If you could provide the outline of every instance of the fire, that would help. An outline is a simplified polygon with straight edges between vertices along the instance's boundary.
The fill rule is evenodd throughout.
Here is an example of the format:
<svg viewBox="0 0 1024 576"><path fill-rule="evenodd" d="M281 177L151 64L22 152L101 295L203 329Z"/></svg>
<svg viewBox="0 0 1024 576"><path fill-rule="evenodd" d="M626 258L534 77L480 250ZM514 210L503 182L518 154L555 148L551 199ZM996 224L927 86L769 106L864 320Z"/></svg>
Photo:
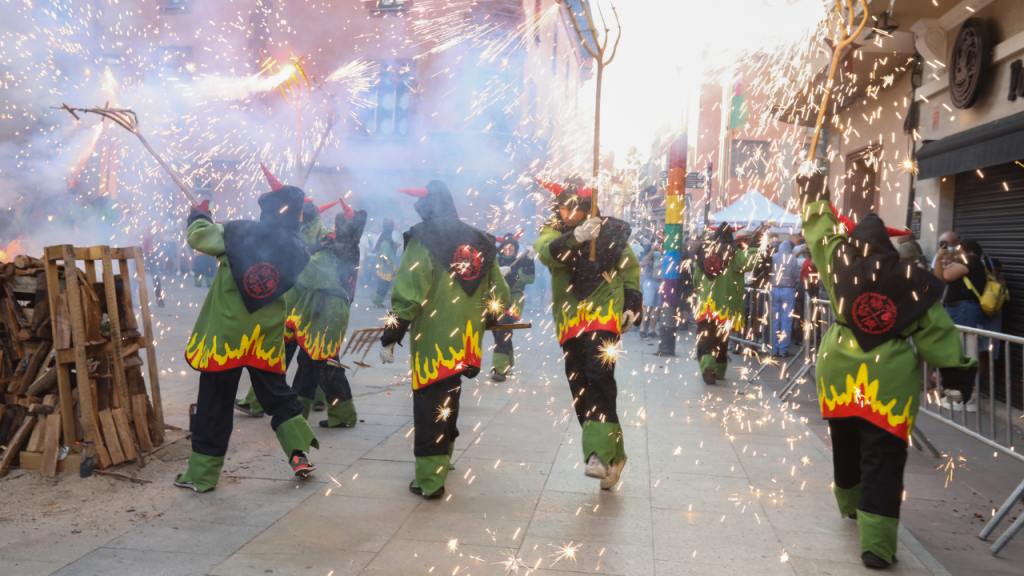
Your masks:
<svg viewBox="0 0 1024 576"><path fill-rule="evenodd" d="M4 248L0 249L0 262L12 260L15 255L18 254L23 253L23 248L21 244L21 240L24 236L19 236L19 237L5 246Z"/></svg>

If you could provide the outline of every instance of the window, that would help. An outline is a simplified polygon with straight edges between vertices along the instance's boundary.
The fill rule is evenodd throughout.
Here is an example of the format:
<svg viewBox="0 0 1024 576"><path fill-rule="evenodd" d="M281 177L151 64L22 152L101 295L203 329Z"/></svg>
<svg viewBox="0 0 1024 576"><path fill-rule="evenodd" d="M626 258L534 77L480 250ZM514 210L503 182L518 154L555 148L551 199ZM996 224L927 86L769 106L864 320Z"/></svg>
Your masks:
<svg viewBox="0 0 1024 576"><path fill-rule="evenodd" d="M743 140L733 140L732 145L732 169L733 177L742 178L766 178L770 146L769 142L765 141Z"/></svg>
<svg viewBox="0 0 1024 576"><path fill-rule="evenodd" d="M190 0L162 0L161 9L164 12L174 14L186 14L191 13L191 4Z"/></svg>
<svg viewBox="0 0 1024 576"><path fill-rule="evenodd" d="M359 120L354 127L355 134L366 136L395 137L406 137L412 133L412 95L415 79L415 64L412 60L379 61L380 71L373 93L366 98L376 105L362 109L359 115Z"/></svg>
<svg viewBox="0 0 1024 576"><path fill-rule="evenodd" d="M376 0L376 11L397 11L405 9L405 0Z"/></svg>

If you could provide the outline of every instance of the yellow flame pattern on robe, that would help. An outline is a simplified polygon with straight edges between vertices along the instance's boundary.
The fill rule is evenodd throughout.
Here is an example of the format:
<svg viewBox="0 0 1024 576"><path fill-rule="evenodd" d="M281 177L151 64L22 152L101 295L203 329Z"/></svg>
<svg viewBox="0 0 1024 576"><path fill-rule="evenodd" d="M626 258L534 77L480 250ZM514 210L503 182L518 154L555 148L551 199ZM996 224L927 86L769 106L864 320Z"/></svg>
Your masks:
<svg viewBox="0 0 1024 576"><path fill-rule="evenodd" d="M585 300L577 305L576 312L571 318L562 310L562 322L558 323L558 335L560 344L583 333L602 330L609 331L619 334L621 317L614 309L614 300L609 300L607 306L608 312L602 315L600 311L603 306L596 306L591 302Z"/></svg>
<svg viewBox="0 0 1024 576"><path fill-rule="evenodd" d="M294 307L286 320L286 342L288 338L289 328L294 333L293 339L298 341L299 345L306 351L313 360L326 360L335 358L339 352L343 337L342 333L338 331L336 339L331 340L329 335L332 331L328 328L315 334L311 339L310 330L312 321L303 325L302 316Z"/></svg>
<svg viewBox="0 0 1024 576"><path fill-rule="evenodd" d="M897 397L884 404L878 400L879 380L869 381L867 363L862 363L858 371L856 379L848 373L846 377L846 387L844 393L839 393L833 385L828 386L831 396L826 390L824 381L822 378L819 394L823 417L838 417L857 416L863 418L888 431L905 439L909 437L915 418L911 413L913 397L908 398L902 414L894 413L893 409L898 402Z"/></svg>
<svg viewBox="0 0 1024 576"><path fill-rule="evenodd" d="M745 318L742 309L731 313L728 309L719 310L712 299L710 297L699 304L696 321L713 320L721 324L730 324L732 331L742 331L745 327Z"/></svg>
<svg viewBox="0 0 1024 576"><path fill-rule="evenodd" d="M243 335L239 346L234 349L230 343L218 344L217 335L213 336L212 343L207 347L205 333L200 341L199 334L193 333L186 350L186 359L194 369L202 371L221 371L243 366L250 366L272 372L284 373L283 350L276 345L265 351L263 346L265 337L261 332L261 326L257 324L251 335ZM222 346L224 353L218 353Z"/></svg>
<svg viewBox="0 0 1024 576"><path fill-rule="evenodd" d="M458 351L449 346L450 359L446 359L439 346L435 344L436 359L427 358L421 363L420 353L416 351L413 363L413 389L415 390L461 372L468 366L474 366L479 367L482 359L481 334L474 331L472 322L468 320L463 341L463 349Z"/></svg>

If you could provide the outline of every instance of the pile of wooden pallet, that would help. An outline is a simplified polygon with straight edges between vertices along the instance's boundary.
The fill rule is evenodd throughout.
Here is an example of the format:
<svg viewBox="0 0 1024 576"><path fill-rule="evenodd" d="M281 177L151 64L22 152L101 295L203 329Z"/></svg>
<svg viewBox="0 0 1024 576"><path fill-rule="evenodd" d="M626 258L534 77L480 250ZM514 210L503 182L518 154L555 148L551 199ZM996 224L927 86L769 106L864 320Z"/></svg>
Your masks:
<svg viewBox="0 0 1024 576"><path fill-rule="evenodd" d="M164 442L164 426L143 259L139 247L119 248L100 246L81 248L64 245L46 248L42 259L19 255L11 263L0 263L0 448L0 478L12 467L41 470L41 475L51 477L60 471L87 475L93 467L101 469L133 460L144 466L144 455ZM134 302L140 305L143 332L139 330ZM141 369L145 363L149 375L149 393ZM138 297L133 296L132 277L138 278ZM140 351L147 354L144 364Z"/></svg>

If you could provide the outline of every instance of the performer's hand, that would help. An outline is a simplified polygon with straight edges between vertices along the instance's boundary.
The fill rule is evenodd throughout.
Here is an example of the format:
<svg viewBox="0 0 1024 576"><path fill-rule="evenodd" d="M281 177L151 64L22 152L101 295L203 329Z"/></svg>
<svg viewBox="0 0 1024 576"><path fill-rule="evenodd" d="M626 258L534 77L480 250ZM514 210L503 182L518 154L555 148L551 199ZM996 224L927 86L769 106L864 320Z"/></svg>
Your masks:
<svg viewBox="0 0 1024 576"><path fill-rule="evenodd" d="M582 243L596 239L600 234L602 219L599 217L591 217L587 219L580 225L574 229L574 237L577 242Z"/></svg>
<svg viewBox="0 0 1024 576"><path fill-rule="evenodd" d="M499 270L502 276L508 276L511 271L511 267L509 266L500 266Z"/></svg>
<svg viewBox="0 0 1024 576"><path fill-rule="evenodd" d="M620 333L623 334L628 333L636 319L636 313L631 310L624 310L622 318L622 322L620 325Z"/></svg>
<svg viewBox="0 0 1024 576"><path fill-rule="evenodd" d="M389 364L394 362L393 350L396 343L391 344L386 346L382 346L380 352L380 359L383 364Z"/></svg>

